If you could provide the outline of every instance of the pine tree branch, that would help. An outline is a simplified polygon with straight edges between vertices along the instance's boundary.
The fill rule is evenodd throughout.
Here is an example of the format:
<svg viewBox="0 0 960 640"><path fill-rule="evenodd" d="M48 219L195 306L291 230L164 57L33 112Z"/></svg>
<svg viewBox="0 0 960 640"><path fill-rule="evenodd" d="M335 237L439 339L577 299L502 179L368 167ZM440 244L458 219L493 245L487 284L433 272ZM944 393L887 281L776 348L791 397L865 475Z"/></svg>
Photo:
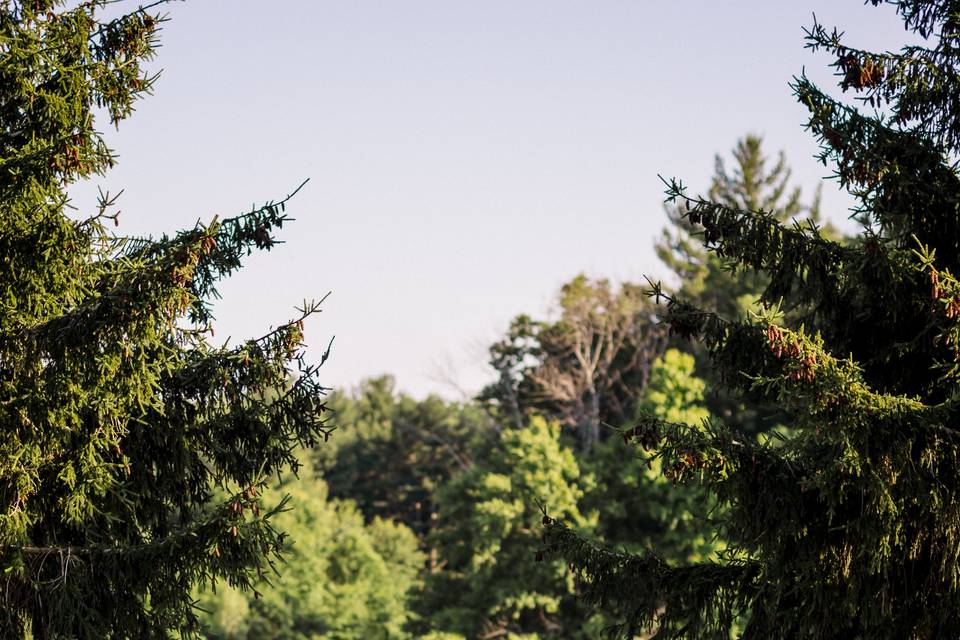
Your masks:
<svg viewBox="0 0 960 640"><path fill-rule="evenodd" d="M824 94L804 77L799 77L793 85L796 96L811 111L807 127L819 138L821 146L820 160L824 165L830 160L836 163L841 186L849 188L861 203L855 214L866 225L877 224L884 241L890 241L899 249L911 248L913 235L932 246L956 256L960 242L960 222L958 218L958 201L960 182L955 165L948 161L943 149L914 132L892 128L880 118L868 117ZM909 165L910 171L902 170Z"/></svg>
<svg viewBox="0 0 960 640"><path fill-rule="evenodd" d="M587 604L613 612L622 622L608 629L608 634L615 638L630 638L653 630L657 630L657 638L728 637L734 621L756 589L755 583L761 572L761 564L750 561L730 561L724 564L709 562L673 568L654 555L638 556L601 547L554 519L544 515L543 558L559 557L569 564L584 582L582 598Z"/></svg>
<svg viewBox="0 0 960 640"><path fill-rule="evenodd" d="M105 292L62 315L27 330L38 339L47 334L56 334L69 344L76 344L81 335L96 335L98 326L120 326L138 319L144 319L167 305L174 316L185 311L188 304L194 322L203 323L210 321L208 299L218 296L213 284L219 279L228 276L241 266L241 256L250 254L253 246L268 250L279 242L273 237L272 230L293 219L284 214L285 204L305 185L305 181L283 199L252 210L248 213L219 222L215 221L208 227L198 226L173 238L164 237L157 241L146 238L119 240L116 248L120 252L115 259L95 263L102 275L96 286ZM155 285L168 280L172 286L165 291ZM121 279L114 279L114 274L120 274Z"/></svg>
<svg viewBox="0 0 960 640"><path fill-rule="evenodd" d="M101 341L106 337L104 330L112 336L111 340L119 344L123 342L122 336L131 332L131 324L165 322L171 325L176 317L186 312L195 299L188 289L202 250L202 244L182 242L148 263L125 260L93 265L91 269L101 269L101 274L93 286L101 290L100 295L89 295L78 305L59 315L47 318L38 324L22 328L18 339L40 344L61 345L66 349L84 347L91 339Z"/></svg>
<svg viewBox="0 0 960 640"><path fill-rule="evenodd" d="M875 392L865 383L862 368L852 359L840 360L827 351L820 336L787 329L768 322L765 326L743 322L731 322L666 295L656 284L650 295L667 300L667 309L662 319L677 336L700 339L708 349L714 364L728 384L743 391L758 392L768 401L786 404L807 428L822 428L824 437L851 438L864 450L876 445L870 439L884 432L913 435L922 432L952 439L960 439L960 431L947 427L960 410L960 400L953 399L931 406L913 398Z"/></svg>
<svg viewBox="0 0 960 640"><path fill-rule="evenodd" d="M954 97L960 85L960 74L957 70L960 54L956 39L957 22L951 19L944 26L944 32L934 48L912 45L903 47L899 53L887 52L872 52L847 46L842 43L842 34L835 29L831 32L815 21L813 26L806 30L807 47L814 51L823 48L837 59L832 65L842 79L840 85L843 90L853 89L862 95L858 98L874 107L892 105L895 123L906 125L943 145L954 146L960 139L960 128L953 113Z"/></svg>
<svg viewBox="0 0 960 640"><path fill-rule="evenodd" d="M845 511L839 488L850 482L850 478L841 473L830 483L823 482L820 464L834 465L843 447L803 433L788 439L771 438L762 444L730 429L715 417L705 420L699 426L662 420L651 414L641 414L635 426L620 432L625 441L640 447L649 464L673 483L696 483L716 494L718 504L714 513L721 513L725 525L722 536L738 554L752 557L783 544L782 529L789 522L800 528L812 526L812 516L830 510Z"/></svg>
<svg viewBox="0 0 960 640"><path fill-rule="evenodd" d="M667 202L673 203L679 200L684 203L683 217L692 223L703 227L704 246L719 256L736 260L740 265L770 274L770 283L763 294L763 299L774 304L793 292L798 292L804 302L819 302L826 298L835 297L843 284L845 266L857 251L823 238L815 226L810 225L805 229L797 222L793 229L782 226L772 212L740 210L699 197L688 196L681 182L660 178L666 186Z"/></svg>
<svg viewBox="0 0 960 640"><path fill-rule="evenodd" d="M239 536L242 529L254 527L264 524L283 509L272 509L253 518L239 519L227 516L228 510L242 514L244 509L259 508L255 502L246 500L240 502L237 497L232 497L217 511L217 515L206 519L160 538L147 541L127 544L56 545L50 546L16 545L5 545L4 549L28 555L43 556L48 555L71 556L129 556L133 558L139 555L156 553L156 551L206 537L202 533L211 529L219 529L221 533ZM234 505L243 505L243 510L235 510ZM233 534L232 527L237 527L237 534Z"/></svg>
<svg viewBox="0 0 960 640"><path fill-rule="evenodd" d="M935 367L943 371L943 378L947 380L956 380L960 375L960 281L947 269L939 269L935 251L924 245L918 241L918 248L915 253L919 260L917 271L928 276L931 288L930 297L934 307L932 315L936 324L936 341L944 345L952 357L934 363Z"/></svg>
<svg viewBox="0 0 960 640"><path fill-rule="evenodd" d="M761 444L732 430L716 418L710 418L697 425L668 421L642 411L631 428L616 430L626 443L632 443L640 447L650 460L660 459L664 477L675 483L690 480L707 485L723 484L742 467L747 466L754 472L761 461L766 475L774 475L797 479L805 474L796 461L783 455L786 450Z"/></svg>
<svg viewBox="0 0 960 640"><path fill-rule="evenodd" d="M821 328L825 338L835 349L852 354L862 365L869 380L879 388L895 387L938 403L950 395L950 379L914 378L915 387L903 387L899 369L933 361L953 362L955 355L947 344L938 340L939 322L928 312L930 301L926 279L917 269L916 238L931 238L927 246L941 257L940 269L960 269L960 180L930 147L907 134L891 131L848 109L835 118L833 102L817 103L820 93L802 80L797 92L804 92L814 113L810 124L853 166L869 160L869 167L886 167L871 199L870 208L882 223L878 234L868 230L858 243L846 247L821 238L815 229L783 228L769 212L742 211L686 195L681 183L669 181L667 196L682 201L686 221L702 224L707 248L746 267L766 273L771 278L761 298L768 307L784 303L789 312ZM897 167L910 162L921 169L916 180L903 178ZM898 346L896 350L877 351L874 347L878 339Z"/></svg>
<svg viewBox="0 0 960 640"><path fill-rule="evenodd" d="M952 28L947 30L947 25L954 25L955 5L951 0L867 0L874 6L885 4L893 5L903 20L905 28L918 34L925 38L929 38L935 34L938 25L945 25L939 37L950 37Z"/></svg>
<svg viewBox="0 0 960 640"><path fill-rule="evenodd" d="M242 258L251 254L254 248L268 251L282 242L276 238L276 231L295 219L286 214L286 204L299 193L309 180L305 180L280 201L271 201L246 213L219 221L215 218L209 225L198 224L191 230L182 232L172 239L164 236L157 240L150 238L124 238L119 240L115 248L119 257L126 257L149 261L158 254L186 245L199 243L203 249L193 271L191 289L195 299L190 318L201 325L213 319L208 302L219 297L215 284L221 279L232 274L242 266Z"/></svg>
<svg viewBox="0 0 960 640"><path fill-rule="evenodd" d="M157 428L183 434L209 460L211 473L218 484L229 481L245 484L264 473L269 474L288 466L295 471L299 466L294 451L301 446L311 446L319 440L326 440L334 428L328 424L326 396L329 390L318 382L320 365L308 365L295 352L301 348L299 326L294 324L259 341L251 341L233 350L204 355L185 365L160 383L165 406L162 412L145 419L152 427L137 430L137 437L152 439ZM239 443L247 439L261 443L255 451L245 451ZM292 378L286 366L292 356L297 375Z"/></svg>
<svg viewBox="0 0 960 640"><path fill-rule="evenodd" d="M263 581L269 572L276 572L275 563L286 546L285 535L273 528L272 519L287 508L288 496L269 509L261 510L258 485L251 485L235 493L208 512L192 514L200 517L165 535L124 544L52 545L4 545L0 554L5 556L8 568L2 598L2 608L26 607L23 598L56 609L72 601L75 605L68 610L59 610L60 623L68 625L95 619L96 610L104 603L83 599L93 580L117 587L146 589L159 598L169 588L180 589L208 581L226 580L242 590L251 590ZM195 615L189 602L161 600L150 608L150 616L172 616L183 624ZM113 609L131 615L125 623L135 623L142 614L135 609ZM139 567L132 575L129 567ZM183 575L184 567L189 567L187 576Z"/></svg>

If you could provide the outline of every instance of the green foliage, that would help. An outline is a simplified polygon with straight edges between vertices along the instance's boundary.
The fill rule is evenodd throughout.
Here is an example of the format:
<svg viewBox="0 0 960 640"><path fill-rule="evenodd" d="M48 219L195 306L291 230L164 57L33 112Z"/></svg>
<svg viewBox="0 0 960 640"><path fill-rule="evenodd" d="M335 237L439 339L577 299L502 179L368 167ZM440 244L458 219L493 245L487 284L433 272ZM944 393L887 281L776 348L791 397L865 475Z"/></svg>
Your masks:
<svg viewBox="0 0 960 640"><path fill-rule="evenodd" d="M300 316L259 338L231 348L211 346L205 338L216 281L234 271L253 249L269 249L286 218L285 202L269 203L246 214L157 239L125 239L110 234L105 223L116 219L106 194L97 213L79 221L68 215L67 190L72 182L105 172L115 161L95 128L95 113L105 113L115 125L131 113L134 102L153 85L142 65L152 56L161 17L140 9L113 19L100 19L108 2L0 2L0 322L0 420L6 426L0 450L0 564L5 572L3 637L68 638L166 638L176 629L189 637L197 628L191 593L194 583L213 577L242 588L255 582L284 548L273 522L278 510L261 507L260 490L267 477L294 463L291 451L325 436L323 389L316 381L316 368L302 361L302 319L317 309L308 303Z"/></svg>
<svg viewBox="0 0 960 640"><path fill-rule="evenodd" d="M578 506L585 490L591 486L591 479L581 473L574 453L561 445L559 424L536 417L523 429L505 430L488 460L451 480L439 491L440 519L435 535L443 569L427 576L427 588L420 606L429 628L475 637L512 633L534 633L544 637L583 637L585 614L576 602L572 575L561 562L537 563L532 550L538 536L541 514L536 504L539 500L548 511L562 514L586 532L595 527L595 517L583 514Z"/></svg>
<svg viewBox="0 0 960 640"><path fill-rule="evenodd" d="M394 391L392 378L384 377L367 381L352 395L334 394L329 398L340 428L335 439L316 453L333 495L355 499L368 522L382 517L411 524L426 554L425 583L414 608L418 617L408 625L419 635L431 632L473 637L487 633L534 634L538 637L592 637L605 622L579 605L569 573L560 565L537 564L531 550L541 516L537 503L542 500L549 509L572 514L583 529L632 546L653 545L664 554L683 559L711 552L714 547L691 508L702 514L709 508L702 496L689 491L688 505L660 488L664 483L618 441L602 442L588 458L562 445L560 426L537 417L522 429L497 430L479 406L444 402L432 397L418 402ZM700 416L704 411L694 403L704 384L693 376L690 357L673 350L652 368L649 407L659 408L666 415ZM635 508L627 517L604 514L601 527L588 505L611 506L599 497L612 489L599 488L581 469L585 464L631 498ZM639 514L651 521L648 526L627 521ZM616 532L617 521L626 523Z"/></svg>
<svg viewBox="0 0 960 640"><path fill-rule="evenodd" d="M654 548L673 562L715 554L716 546L701 519L711 506L708 498L692 489L679 496L616 438L600 443L589 457L565 446L559 424L536 417L521 429L497 429L479 406L443 402L435 397L417 401L394 391L391 377L365 381L353 395L333 394L330 399L339 427L336 438L314 453L334 495L354 498L368 523L382 517L411 524L425 553L424 584L413 606L415 613L407 627L418 637L431 633L467 638L495 632L508 637L594 637L607 621L580 606L570 572L558 563L537 563L531 548L539 531L541 501L552 512L565 512L585 530L631 548ZM673 349L653 364L643 406L673 418L700 419L706 412L697 402L704 384L694 376L692 358ZM616 513L614 496L629 498L626 511ZM595 483L585 466L604 483ZM248 604L256 614L257 602Z"/></svg>
<svg viewBox="0 0 960 640"><path fill-rule="evenodd" d="M755 309L755 304L766 285L767 275L761 272L738 269L736 262L725 259L723 255L706 251L701 241L702 231L689 219L686 202L666 206L669 224L656 246L657 256L680 278L678 293L697 307L716 312L723 317L734 319L746 316ZM779 153L775 164L769 167L769 160L763 152L762 137L748 135L738 141L732 153L734 166L731 174L721 156L715 157L715 168L706 199L735 210L764 211L778 222L809 221L819 224L819 190L810 204L803 204L800 187L790 185L791 171L783 152Z"/></svg>
<svg viewBox="0 0 960 640"><path fill-rule="evenodd" d="M667 304L662 318L676 337L700 339L727 390L779 406L792 416L792 430L783 438L756 442L717 419L698 425L669 421L649 412L623 436L660 463L668 480L706 486L724 507L722 529L730 547L722 557L675 567L659 559L602 548L557 520L547 519L545 541L548 557L563 557L585 581L585 600L619 615L623 623L612 631L628 636L656 627L658 638L727 638L739 617L744 620L742 638L954 638L960 619L960 534L956 516L960 509L960 443L956 429L958 387L956 334L960 310L955 277L960 259L960 183L954 161L958 153L957 8L951 1L892 1L908 27L929 40L926 47L907 47L900 53L875 54L844 46L840 35L816 25L808 33L808 45L834 54L842 87L891 112L865 114L829 98L803 77L795 82L796 95L811 112L808 127L821 141L824 161L834 162L840 182L859 200L864 232L856 242L840 244L822 235L814 225L786 227L769 212L688 196L679 182L668 182L668 199L683 202L686 219L702 228L705 248L748 269L763 272L768 282L761 296L763 311L756 319L726 318L655 285L651 294Z"/></svg>
<svg viewBox="0 0 960 640"><path fill-rule="evenodd" d="M703 230L689 217L690 202L680 201L665 206L669 224L655 248L658 256L679 278L678 294L690 303L729 319L745 318L758 311L758 301L769 283L769 275L765 271L745 269L723 252L710 252L702 243ZM784 153L780 152L772 165L764 153L762 137L748 135L738 141L732 153L733 167L731 172L722 156L715 156L715 170L705 200L725 207L732 211L764 211L773 220L782 224L798 223L815 225L829 238L837 235L830 225L820 227L819 189L809 204L804 204L800 187L790 185L791 171ZM705 352L699 345L683 344L682 348L696 355L698 373L708 381L710 390L706 400L710 411L730 424L750 433L761 433L788 419L774 407L759 406L754 397L749 405L725 392L723 383L715 376Z"/></svg>
<svg viewBox="0 0 960 640"><path fill-rule="evenodd" d="M584 502L585 508L600 513L598 535L607 543L636 552L645 551L655 553L669 563L701 560L714 556L722 548L722 544L714 540L715 535L707 518L715 504L710 495L698 487L686 486L676 487L661 475L660 460L650 460L638 455L617 437L602 442L585 462L597 480L595 489L588 494ZM676 349L670 349L654 363L649 384L639 404L639 410L665 420L698 424L709 416L701 403L706 384L694 375L694 358Z"/></svg>
<svg viewBox="0 0 960 640"><path fill-rule="evenodd" d="M269 490L264 497L265 504L276 504L289 494L291 509L278 515L275 524L289 536L283 564L278 566L279 575L253 587L257 590L244 593L222 585L201 595L201 606L210 611L207 637L220 640L261 639L294 640L345 640L357 638L407 638L403 629L411 615L407 600L410 592L418 583L424 559L417 547L417 539L406 526L375 518L368 526L353 503L327 499L325 482L308 471L298 479L285 482Z"/></svg>
<svg viewBox="0 0 960 640"><path fill-rule="evenodd" d="M702 404L706 384L695 376L695 362L693 356L675 349L668 349L653 365L650 382L638 405L639 412L655 415L662 420L695 424L707 418L709 414Z"/></svg>
<svg viewBox="0 0 960 640"><path fill-rule="evenodd" d="M458 473L472 467L474 451L493 429L488 417L475 406L447 402L432 396L420 402L395 392L393 378L385 376L365 381L353 396L338 393L332 394L328 402L341 428L328 446L318 449L319 466L328 483L332 497L353 499L368 520L376 517L404 522L422 538L429 532L436 517L435 494L439 486Z"/></svg>

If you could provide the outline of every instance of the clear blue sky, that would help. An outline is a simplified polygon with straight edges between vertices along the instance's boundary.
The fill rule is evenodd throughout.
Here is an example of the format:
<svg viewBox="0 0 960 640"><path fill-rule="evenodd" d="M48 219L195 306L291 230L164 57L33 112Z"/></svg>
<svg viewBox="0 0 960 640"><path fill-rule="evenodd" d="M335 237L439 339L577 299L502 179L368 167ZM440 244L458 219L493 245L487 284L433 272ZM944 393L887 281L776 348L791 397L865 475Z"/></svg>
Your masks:
<svg viewBox="0 0 960 640"><path fill-rule="evenodd" d="M858 0L777 1L477 0L195 0L171 5L156 68L164 70L153 97L141 103L134 117L107 135L121 162L99 185L124 192L120 232L156 234L240 211L285 193L307 176L311 181L290 207L298 220L281 232L286 244L249 260L246 269L221 286L217 339L259 336L270 324L287 319L302 299L334 292L306 334L316 358L332 334L338 336L323 381L341 388L382 372L394 373L400 388L420 396L432 391L456 395L444 378L471 392L485 381L485 347L503 333L510 318L519 313L545 314L559 285L579 272L624 281L662 273L651 247L664 222L658 173L681 177L696 189L707 183L716 152L726 152L746 131L764 134L768 150L785 149L800 183L810 192L827 171L811 158L817 148L802 129L804 111L793 99L787 82L804 67L817 81L832 82L825 57L803 50L802 29L815 11L821 22L843 26L852 44L897 49L907 36L891 8L865 6ZM824 195L828 216L843 221L849 202L828 183ZM92 203L90 186L76 189L76 205Z"/></svg>

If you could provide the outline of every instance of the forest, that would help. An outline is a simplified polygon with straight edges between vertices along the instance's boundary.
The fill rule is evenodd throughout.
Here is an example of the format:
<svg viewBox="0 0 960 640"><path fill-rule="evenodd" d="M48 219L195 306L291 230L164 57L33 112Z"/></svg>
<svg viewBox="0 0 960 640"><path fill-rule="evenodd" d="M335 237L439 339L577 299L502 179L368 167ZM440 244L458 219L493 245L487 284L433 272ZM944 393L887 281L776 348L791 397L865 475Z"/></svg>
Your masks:
<svg viewBox="0 0 960 640"><path fill-rule="evenodd" d="M544 511L609 545L635 553L654 553L671 564L720 560L729 543L713 528L717 498L699 487L671 484L658 461L638 456L617 431L648 414L668 422L697 424L714 415L761 442L788 434L789 418L774 406L745 406L712 379L706 353L670 336L643 284L594 281L581 276L558 291L556 319L515 318L503 339L490 347L490 361L499 376L475 400L461 404L433 397L418 401L397 392L390 375L369 380L352 392L334 392L326 401L337 429L326 444L300 455L300 478L272 488L268 505L292 494L292 510L277 516L277 525L295 541L279 579L259 597L227 587L201 595L201 606L210 611L208 638L416 637L437 638L598 638L616 619L581 604L575 574L561 560L538 557ZM747 136L736 145L731 160L719 158L708 196L739 208L773 211L778 220L819 224L817 195L805 200L791 181L785 156L766 157L759 137ZM736 317L747 317L768 282L765 278L726 270L722 261L695 245L694 232L679 207L667 207L670 224L664 229L657 252L676 274L683 296Z"/></svg>
<svg viewBox="0 0 960 640"><path fill-rule="evenodd" d="M956 162L960 141L960 3L944 0L868 0L878 10L893 11L922 42L891 53L858 49L815 20L806 30L806 46L829 58L840 92L833 98L801 74L791 84L833 179L853 198L855 233L842 233L823 216L820 193L798 187L786 155L757 134L747 133L717 157L704 194L692 194L678 178L663 177L665 225L654 248L670 278L630 283L578 275L555 292L551 314L517 316L486 353L493 381L468 401L409 397L389 373L344 390L324 387L322 364L307 358L303 323L326 303L306 301L296 316L241 344L217 346L211 337L216 287L254 252L276 249L297 194L161 237L128 237L115 232L115 200L103 192L98 210L85 218L69 208L69 185L107 171L117 160L97 129L97 118L118 126L153 89L152 59L159 44L160 2L113 16L113 2L0 1L0 424L0 564L4 570L0 639L195 638L230 640L709 638L960 638L960 433L955 426L960 403L960 177Z"/></svg>

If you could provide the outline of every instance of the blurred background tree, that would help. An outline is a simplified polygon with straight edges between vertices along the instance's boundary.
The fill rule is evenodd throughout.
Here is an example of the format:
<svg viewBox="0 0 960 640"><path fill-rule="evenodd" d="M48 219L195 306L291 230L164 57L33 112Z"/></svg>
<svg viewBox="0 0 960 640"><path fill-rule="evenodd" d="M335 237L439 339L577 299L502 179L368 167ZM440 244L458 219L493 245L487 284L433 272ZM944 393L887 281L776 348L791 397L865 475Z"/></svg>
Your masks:
<svg viewBox="0 0 960 640"><path fill-rule="evenodd" d="M480 399L490 404L496 417L516 426L526 413L535 412L557 420L571 431L581 449L587 453L603 437L602 424L621 424L631 416L633 408L649 377L652 361L664 350L666 332L656 325L651 304L638 286L627 283L615 289L607 279L591 280L581 274L562 287L558 297L558 318L554 321L535 321L527 316L517 316L505 337L490 348L491 362L497 373L497 380L481 392Z"/></svg>
<svg viewBox="0 0 960 640"><path fill-rule="evenodd" d="M442 486L455 476L472 469L477 452L494 434L494 424L486 413L477 405L448 402L434 396L418 401L395 391L393 377L383 376L363 382L353 394L335 393L330 396L328 404L341 427L325 448L315 450L318 472L325 478L332 498L352 500L368 522L376 518L403 523L417 534L431 564L436 563L436 554L429 541L438 514L437 493Z"/></svg>
<svg viewBox="0 0 960 640"><path fill-rule="evenodd" d="M598 536L608 544L638 552L652 552L672 563L702 560L713 557L725 547L707 518L717 505L712 495L695 486L676 487L663 477L660 462L637 454L619 438L610 438L601 443L584 462L596 479L595 488L585 496L585 508L599 514ZM697 425L709 415L702 402L706 384L694 375L694 359L692 355L671 348L653 363L650 382L637 408L638 413L650 412L664 420Z"/></svg>
<svg viewBox="0 0 960 640"><path fill-rule="evenodd" d="M289 509L276 516L275 525L286 533L287 539L283 563L277 567L279 573L244 593L226 584L217 585L216 593L209 589L199 594L199 605L209 611L207 637L219 640L270 638L289 640L343 640L353 638L409 638L404 628L413 616L409 601L412 591L420 584L424 561L415 534L404 524L373 517L368 524L353 502L328 498L326 482L306 463L297 478L288 477L265 493L265 505L275 505L290 495ZM301 452L300 458L309 460L309 452Z"/></svg>
<svg viewBox="0 0 960 640"><path fill-rule="evenodd" d="M579 504L593 480L581 473L574 451L561 445L559 424L535 416L525 428L504 430L484 461L446 484L439 492L440 516L435 536L441 561L436 570L427 576L427 588L420 602L422 619L432 628L473 637L497 637L510 633L536 633L541 637L583 637L584 613L576 603L573 580L561 563L536 563L533 552L539 534L541 514L538 504L563 513L585 531L593 531L596 516L581 513Z"/></svg>

